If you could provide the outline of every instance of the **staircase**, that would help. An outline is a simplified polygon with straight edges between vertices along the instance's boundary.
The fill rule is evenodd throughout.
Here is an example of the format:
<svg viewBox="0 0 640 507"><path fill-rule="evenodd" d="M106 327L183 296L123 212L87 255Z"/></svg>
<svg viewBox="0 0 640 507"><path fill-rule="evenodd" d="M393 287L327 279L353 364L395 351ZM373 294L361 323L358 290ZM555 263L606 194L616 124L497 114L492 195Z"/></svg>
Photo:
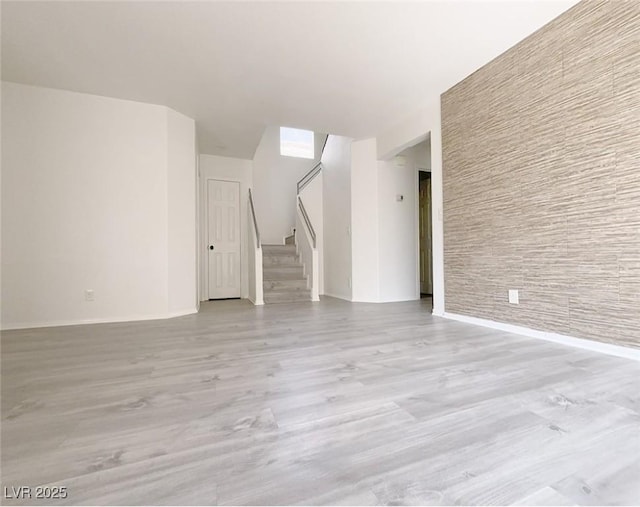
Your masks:
<svg viewBox="0 0 640 507"><path fill-rule="evenodd" d="M307 286L307 280L303 273L303 267L296 252L295 244L275 245L268 245L262 244L263 268L263 280L264 300L265 304L274 303L291 303L311 300L311 292Z"/></svg>

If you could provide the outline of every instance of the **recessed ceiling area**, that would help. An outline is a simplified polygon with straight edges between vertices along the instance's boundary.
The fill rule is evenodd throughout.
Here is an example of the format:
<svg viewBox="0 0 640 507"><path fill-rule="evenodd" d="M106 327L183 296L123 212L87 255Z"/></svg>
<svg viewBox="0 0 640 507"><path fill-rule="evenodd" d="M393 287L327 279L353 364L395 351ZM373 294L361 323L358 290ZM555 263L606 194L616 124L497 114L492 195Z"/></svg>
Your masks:
<svg viewBox="0 0 640 507"><path fill-rule="evenodd" d="M415 2L2 2L2 76L4 80L165 105L196 119L201 153L251 159L266 125L283 125L358 138L372 137L416 109L575 4L575 0L538 1L451 1Z"/></svg>

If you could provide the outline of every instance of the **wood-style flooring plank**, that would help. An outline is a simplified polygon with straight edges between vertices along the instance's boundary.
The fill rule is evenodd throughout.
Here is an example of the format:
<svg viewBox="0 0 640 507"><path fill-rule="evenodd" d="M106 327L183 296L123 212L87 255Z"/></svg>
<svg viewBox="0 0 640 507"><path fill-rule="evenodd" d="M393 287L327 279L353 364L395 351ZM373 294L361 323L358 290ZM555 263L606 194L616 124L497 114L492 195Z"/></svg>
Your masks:
<svg viewBox="0 0 640 507"><path fill-rule="evenodd" d="M167 320L10 331L2 333L2 487L54 485L68 488L68 498L45 502L63 505L100 504L307 505L578 504L639 504L640 442L640 363L431 316L429 301L382 304L355 304L324 297L320 302L256 307L243 300L204 303L199 314ZM35 499L3 498L5 504L43 504Z"/></svg>

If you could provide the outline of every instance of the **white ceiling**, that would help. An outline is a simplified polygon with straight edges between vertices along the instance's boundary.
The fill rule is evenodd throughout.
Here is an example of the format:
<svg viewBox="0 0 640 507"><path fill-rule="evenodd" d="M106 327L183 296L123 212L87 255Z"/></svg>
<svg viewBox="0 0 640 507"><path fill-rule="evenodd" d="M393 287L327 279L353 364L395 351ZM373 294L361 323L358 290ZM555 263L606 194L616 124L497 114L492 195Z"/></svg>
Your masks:
<svg viewBox="0 0 640 507"><path fill-rule="evenodd" d="M251 159L266 125L284 125L360 138L373 136L427 102L570 7L576 0L542 0L464 1L451 0L416 2L187 2L183 1L141 2L55 2L2 1L2 75L5 80L166 105L197 120L201 152Z"/></svg>

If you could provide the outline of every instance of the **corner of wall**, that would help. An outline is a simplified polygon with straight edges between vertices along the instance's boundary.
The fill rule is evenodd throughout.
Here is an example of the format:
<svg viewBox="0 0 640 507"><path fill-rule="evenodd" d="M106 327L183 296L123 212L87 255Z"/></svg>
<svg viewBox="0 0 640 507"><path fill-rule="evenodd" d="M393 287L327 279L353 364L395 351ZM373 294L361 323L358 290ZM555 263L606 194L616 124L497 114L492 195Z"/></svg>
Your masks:
<svg viewBox="0 0 640 507"><path fill-rule="evenodd" d="M353 141L351 147L351 232L352 254L352 297L354 301L373 302L378 302L380 298L379 253L379 220L378 179L377 142L375 137L361 140Z"/></svg>

